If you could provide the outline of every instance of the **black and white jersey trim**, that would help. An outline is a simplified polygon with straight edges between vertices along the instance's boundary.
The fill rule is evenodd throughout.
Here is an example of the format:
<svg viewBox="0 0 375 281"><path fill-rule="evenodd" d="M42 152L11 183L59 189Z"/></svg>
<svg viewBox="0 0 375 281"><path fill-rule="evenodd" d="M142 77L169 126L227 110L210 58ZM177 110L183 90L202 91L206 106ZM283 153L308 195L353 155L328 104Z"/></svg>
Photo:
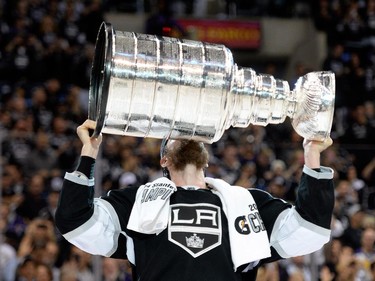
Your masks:
<svg viewBox="0 0 375 281"><path fill-rule="evenodd" d="M66 239L75 245L86 245L86 251L93 254L103 255L109 257L117 250L118 246L119 235L124 234L127 239L127 254L130 262L134 262L134 249L132 239L125 234L121 229L119 220L117 214L110 203L101 199L94 199L94 212L90 219L77 228L63 235L65 239Z"/></svg>
<svg viewBox="0 0 375 281"><path fill-rule="evenodd" d="M270 244L277 252L281 257L286 258L303 255L313 252L321 248L321 246L328 242L330 238L331 231L307 221L301 217L294 207L282 211L277 218L272 231L270 239ZM309 240L309 244L305 242ZM296 245L300 245L297 248Z"/></svg>
<svg viewBox="0 0 375 281"><path fill-rule="evenodd" d="M332 179L333 177L333 169L332 169L328 167L321 166L320 169L321 171L319 172L307 167L308 166L304 166L303 168L303 172L308 175L316 179Z"/></svg>
<svg viewBox="0 0 375 281"><path fill-rule="evenodd" d="M94 186L95 182L94 178L89 179L83 174L79 172L76 171L72 173L66 173L64 178L72 182L80 185L89 186Z"/></svg>

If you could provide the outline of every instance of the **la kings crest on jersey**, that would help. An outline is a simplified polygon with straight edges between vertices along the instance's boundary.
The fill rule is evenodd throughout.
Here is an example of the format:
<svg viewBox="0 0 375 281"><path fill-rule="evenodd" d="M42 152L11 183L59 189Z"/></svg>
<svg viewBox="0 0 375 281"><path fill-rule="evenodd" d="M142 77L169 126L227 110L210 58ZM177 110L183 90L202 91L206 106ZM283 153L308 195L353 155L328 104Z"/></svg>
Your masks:
<svg viewBox="0 0 375 281"><path fill-rule="evenodd" d="M170 206L170 212L168 232L168 237L169 241L175 244L183 249L195 258L203 254L220 245L222 240L222 228L220 208L216 205L208 204L175 204Z"/></svg>

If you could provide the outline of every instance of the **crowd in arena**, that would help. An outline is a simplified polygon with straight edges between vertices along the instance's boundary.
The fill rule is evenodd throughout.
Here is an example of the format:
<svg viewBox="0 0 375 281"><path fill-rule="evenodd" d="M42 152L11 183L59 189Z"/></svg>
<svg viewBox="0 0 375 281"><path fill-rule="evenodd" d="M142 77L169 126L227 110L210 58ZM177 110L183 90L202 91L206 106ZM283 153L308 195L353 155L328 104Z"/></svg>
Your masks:
<svg viewBox="0 0 375 281"><path fill-rule="evenodd" d="M0 281L44 281L95 280L98 273L106 281L131 281L131 276L128 261L94 257L67 243L54 226L54 215L65 172L71 171L76 167L81 145L75 130L87 117L91 65L95 48L96 35L110 1L48 0L0 1L0 150L1 154L0 249ZM333 144L322 156L322 164L335 169L335 208L332 220L332 239L323 249L310 255L286 260L260 267L257 280L302 281L375 281L375 82L375 0L319 0L310 10L317 29L327 34L327 57L321 69L333 71L336 76L336 105L332 131ZM302 140L287 120L283 124L229 129L218 142L209 145L210 164L206 171L207 176L222 178L229 183L247 188L259 188L290 202L294 201L303 162ZM96 195L106 194L109 190L138 186L161 176L159 161L160 139L105 135L97 167L99 171L96 181L100 187Z"/></svg>

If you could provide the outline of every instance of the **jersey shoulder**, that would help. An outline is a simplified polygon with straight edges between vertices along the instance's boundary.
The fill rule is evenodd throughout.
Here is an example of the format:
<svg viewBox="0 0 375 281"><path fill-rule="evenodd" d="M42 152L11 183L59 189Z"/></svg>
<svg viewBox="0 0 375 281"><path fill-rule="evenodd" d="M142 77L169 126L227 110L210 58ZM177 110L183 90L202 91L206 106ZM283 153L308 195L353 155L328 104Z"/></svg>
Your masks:
<svg viewBox="0 0 375 281"><path fill-rule="evenodd" d="M272 196L271 194L263 190L255 188L250 188L249 191L253 197L258 207L262 206L271 201L276 200L282 200Z"/></svg>

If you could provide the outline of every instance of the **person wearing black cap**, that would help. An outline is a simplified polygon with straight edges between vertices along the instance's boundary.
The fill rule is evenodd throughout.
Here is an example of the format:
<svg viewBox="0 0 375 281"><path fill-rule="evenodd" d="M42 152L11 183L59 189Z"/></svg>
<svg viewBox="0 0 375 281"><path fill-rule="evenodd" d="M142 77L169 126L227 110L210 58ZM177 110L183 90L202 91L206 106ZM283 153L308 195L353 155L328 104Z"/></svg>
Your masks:
<svg viewBox="0 0 375 281"><path fill-rule="evenodd" d="M318 141L304 140L303 144L305 160L296 202L294 206L259 189L247 189L231 185L220 179L205 177L205 170L209 160L205 144L191 140L165 140L162 145L160 163L164 176L142 186L110 191L106 196L94 199L94 165L102 139L101 134L96 138L90 138L89 130L95 128L95 121L87 120L77 128L77 133L83 145L79 164L76 170L70 173L66 173L55 219L57 226L65 238L71 243L91 254L123 259L128 259L133 267L134 280L153 281L197 280L218 281L256 280L257 268L263 264L285 258L307 254L319 249L330 240L330 226L334 202L333 170L320 165L320 153L332 144L332 140Z"/></svg>

